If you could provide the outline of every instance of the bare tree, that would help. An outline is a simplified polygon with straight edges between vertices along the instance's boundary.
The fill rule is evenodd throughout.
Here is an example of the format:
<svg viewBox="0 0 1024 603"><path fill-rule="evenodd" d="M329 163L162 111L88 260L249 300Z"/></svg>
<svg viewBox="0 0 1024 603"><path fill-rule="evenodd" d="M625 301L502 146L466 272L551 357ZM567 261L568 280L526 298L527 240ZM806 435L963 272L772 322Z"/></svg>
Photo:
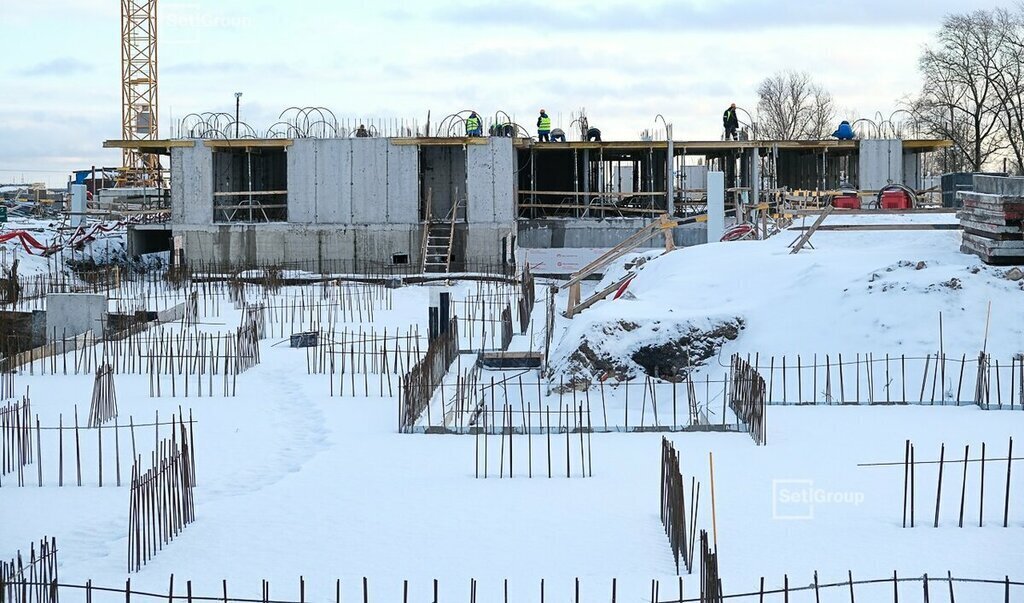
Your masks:
<svg viewBox="0 0 1024 603"><path fill-rule="evenodd" d="M832 95L820 85L806 72L785 71L777 73L761 82L757 90L759 99L757 107L759 136L764 139L785 140L818 139L828 136L832 129L836 111Z"/></svg>
<svg viewBox="0 0 1024 603"><path fill-rule="evenodd" d="M1024 3L1020 3L1018 13L1012 13L1004 9L995 9L993 16L994 24L1003 34L1003 42L996 57L993 82L999 102L997 112L1005 137L1005 141L1018 174L1024 175Z"/></svg>
<svg viewBox="0 0 1024 603"><path fill-rule="evenodd" d="M1001 117L1000 94L995 82L999 75L1000 56L1006 46L1007 31L997 20L994 11L977 11L967 14L946 16L936 38L936 45L925 49L919 63L924 82L921 94L909 105L924 130L932 135L953 141L953 155L947 163L946 169L980 171L986 164L995 159L1006 149L1006 134Z"/></svg>

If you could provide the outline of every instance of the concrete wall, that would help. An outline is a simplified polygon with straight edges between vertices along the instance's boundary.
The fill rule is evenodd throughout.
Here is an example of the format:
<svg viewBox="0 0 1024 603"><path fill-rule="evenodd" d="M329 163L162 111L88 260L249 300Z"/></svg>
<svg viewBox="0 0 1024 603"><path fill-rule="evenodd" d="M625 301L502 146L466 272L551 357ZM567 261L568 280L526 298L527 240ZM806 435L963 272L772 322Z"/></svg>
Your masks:
<svg viewBox="0 0 1024 603"><path fill-rule="evenodd" d="M446 215L456 193L465 200L459 213L473 225L470 229L460 223L456 260L478 264L497 264L511 255L516 232L515 155L511 138L496 138L463 146L423 146L396 144L385 138L352 139L295 139L287 151L288 223L261 224L213 224L213 154L202 143L172 150L173 196L172 227L175 235L182 235L186 261L235 265L247 264L288 264L305 266L343 262L356 265L391 264L394 254L407 255L410 264L420 264L422 237L420 202L429 187L434 187L433 214L436 219Z"/></svg>
<svg viewBox="0 0 1024 603"><path fill-rule="evenodd" d="M903 163L902 140L882 140L866 139L859 142L858 188L862 190L877 191L891 183L903 183Z"/></svg>
<svg viewBox="0 0 1024 603"><path fill-rule="evenodd" d="M46 316L46 333L51 334L55 332L58 338L76 336L90 330L98 334L102 334L107 312L107 300L105 295L78 293L52 293L47 295L46 302L47 307Z"/></svg>
<svg viewBox="0 0 1024 603"><path fill-rule="evenodd" d="M419 222L418 184L418 155L416 146L393 144L384 138L359 138L355 139L296 139L288 152L289 222L303 224L415 224Z"/></svg>
<svg viewBox="0 0 1024 603"><path fill-rule="evenodd" d="M486 145L467 145L467 211L466 218L469 223L492 222L509 222L515 220L515 156L511 138L490 138Z"/></svg>
<svg viewBox="0 0 1024 603"><path fill-rule="evenodd" d="M612 248L652 221L644 218L618 218L606 220L572 219L539 219L520 222L518 226L518 245L522 248ZM691 246L707 242L707 232L705 224L691 224L674 229L673 236L674 242L680 246ZM651 248L664 247L664 238L660 236L653 239L642 247Z"/></svg>
<svg viewBox="0 0 1024 603"><path fill-rule="evenodd" d="M339 270L341 265L391 264L393 254L406 254L411 264L419 264L421 251L422 231L421 225L321 225L262 224L258 225L217 225L200 228L175 229L175 234L184 236L185 261L202 263L213 262L236 266L243 264L284 264L312 269Z"/></svg>
<svg viewBox="0 0 1024 603"><path fill-rule="evenodd" d="M691 165L681 167L683 168L679 171L681 175L679 185L683 188L692 191L696 189L703 192L707 187L707 181L708 167L704 165L695 166ZM700 197L700 192L691 192L686 195L693 197Z"/></svg>
<svg viewBox="0 0 1024 603"><path fill-rule="evenodd" d="M3 325L3 331L0 331L0 337L4 337L5 347L9 354L16 353L45 345L49 336L46 331L46 310L36 310L24 312L0 310L0 325Z"/></svg>
<svg viewBox="0 0 1024 603"><path fill-rule="evenodd" d="M212 150L204 145L202 140L196 140L193 147L172 147L171 152L171 223L192 225L211 224L213 217L212 201L213 187L213 171Z"/></svg>

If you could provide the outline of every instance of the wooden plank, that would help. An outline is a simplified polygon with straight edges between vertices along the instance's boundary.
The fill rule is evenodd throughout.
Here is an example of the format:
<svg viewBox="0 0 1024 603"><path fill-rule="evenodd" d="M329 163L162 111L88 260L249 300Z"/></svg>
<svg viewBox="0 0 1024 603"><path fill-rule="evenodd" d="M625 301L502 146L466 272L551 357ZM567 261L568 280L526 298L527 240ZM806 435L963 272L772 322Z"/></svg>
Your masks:
<svg viewBox="0 0 1024 603"><path fill-rule="evenodd" d="M943 208L918 208L902 210L863 209L858 210L835 208L835 215L908 215L923 214L955 214L958 208ZM807 216L820 214L824 210L816 208L809 209L785 209L786 213L799 216Z"/></svg>
<svg viewBox="0 0 1024 603"><path fill-rule="evenodd" d="M105 140L103 143L103 148L124 148L133 149L152 148L169 149L175 147L190 147L194 146L194 141L190 139L181 140L171 139L159 139L157 140Z"/></svg>
<svg viewBox="0 0 1024 603"><path fill-rule="evenodd" d="M221 192L214 192L213 197L232 197L237 196L241 197L248 196L257 196L280 195L287 194L288 190L275 190L271 191L243 191Z"/></svg>
<svg viewBox="0 0 1024 603"><path fill-rule="evenodd" d="M959 230L963 227L957 223L953 223L951 224L884 224L830 225L813 225L810 227L792 227L788 230L809 232L818 231L909 231L932 230Z"/></svg>
<svg viewBox="0 0 1024 603"><path fill-rule="evenodd" d="M281 138L279 139L207 139L203 141L204 146L211 148L233 148L237 149L254 148L286 148L293 145L293 139Z"/></svg>
<svg viewBox="0 0 1024 603"><path fill-rule="evenodd" d="M232 205L228 206L222 205L213 206L215 210L245 210L249 209L258 210L275 209L288 208L287 204L265 204L256 202L258 203L246 205Z"/></svg>
<svg viewBox="0 0 1024 603"><path fill-rule="evenodd" d="M519 209L539 208L554 209L569 209L614 212L650 214L661 214L665 213L663 209L650 209L623 207L612 205L597 204L589 206L574 204L518 204Z"/></svg>
<svg viewBox="0 0 1024 603"><path fill-rule="evenodd" d="M796 254L807 244L814 233L823 223L827 216L831 214L834 208L830 205L825 208L825 210L820 213L815 221L810 228L805 231L793 244L790 254Z"/></svg>
<svg viewBox="0 0 1024 603"><path fill-rule="evenodd" d="M585 300L568 309L566 315L570 318L590 307L599 301L604 299L628 281L632 280L636 275L631 272L618 281L601 290Z"/></svg>
<svg viewBox="0 0 1024 603"><path fill-rule="evenodd" d="M524 195L572 196L581 197L585 196L596 197L621 197L644 196L650 196L654 197L665 196L667 192L613 192L605 191L601 192L549 191L527 190L519 190L517 194Z"/></svg>
<svg viewBox="0 0 1024 603"><path fill-rule="evenodd" d="M965 233L975 236L984 238L989 240L1003 242L1015 242L1024 240L1024 237L1019 230L1012 232L995 232L981 228L974 227L969 223L963 223L962 225Z"/></svg>
<svg viewBox="0 0 1024 603"><path fill-rule="evenodd" d="M643 227L625 240L603 254L586 266L577 271L561 288L563 290L581 282L587 276L606 266L619 257L631 251L640 245L668 229L670 229L685 223L695 222L696 218L687 218L679 220L669 219L665 213L661 219Z"/></svg>

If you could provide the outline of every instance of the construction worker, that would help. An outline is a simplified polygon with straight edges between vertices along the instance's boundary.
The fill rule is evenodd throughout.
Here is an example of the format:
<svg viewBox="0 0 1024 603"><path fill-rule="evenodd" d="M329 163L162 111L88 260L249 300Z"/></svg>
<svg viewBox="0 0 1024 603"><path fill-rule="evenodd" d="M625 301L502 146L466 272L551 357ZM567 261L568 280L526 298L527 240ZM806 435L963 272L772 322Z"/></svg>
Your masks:
<svg viewBox="0 0 1024 603"><path fill-rule="evenodd" d="M470 116L466 120L466 134L470 137L478 137L482 135L482 126L479 117L475 112L471 112Z"/></svg>
<svg viewBox="0 0 1024 603"><path fill-rule="evenodd" d="M594 127L588 127L586 134L586 140L589 142L595 141L600 143L601 139L601 132L598 128Z"/></svg>
<svg viewBox="0 0 1024 603"><path fill-rule="evenodd" d="M360 124L357 129L355 135L357 137L363 138L364 137L369 137L369 133L364 124Z"/></svg>
<svg viewBox="0 0 1024 603"><path fill-rule="evenodd" d="M725 140L738 140L737 132L739 127L739 123L736 110L736 104L732 103L728 109L723 113L723 125L725 132Z"/></svg>
<svg viewBox="0 0 1024 603"><path fill-rule="evenodd" d="M550 138L552 142L566 142L566 138L565 134L563 130L559 128L556 128L552 130L551 129Z"/></svg>
<svg viewBox="0 0 1024 603"><path fill-rule="evenodd" d="M538 136L539 141L544 142L548 142L551 129L551 120L544 109L541 109L537 122Z"/></svg>
<svg viewBox="0 0 1024 603"><path fill-rule="evenodd" d="M851 125L849 122L844 120L840 124L836 131L830 135L840 140L852 140L855 138L855 134Z"/></svg>

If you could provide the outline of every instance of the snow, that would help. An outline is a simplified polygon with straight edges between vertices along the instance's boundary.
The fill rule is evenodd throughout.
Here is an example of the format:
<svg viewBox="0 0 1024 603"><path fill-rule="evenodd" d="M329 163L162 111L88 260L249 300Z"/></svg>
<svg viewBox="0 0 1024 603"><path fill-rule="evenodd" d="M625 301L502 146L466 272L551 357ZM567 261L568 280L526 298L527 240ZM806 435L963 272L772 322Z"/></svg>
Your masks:
<svg viewBox="0 0 1024 603"><path fill-rule="evenodd" d="M126 250L126 230L123 226L111 232L96 232L93 240L79 250L65 249L52 256L44 256L33 249L33 253L27 253L19 240L15 238L0 244L0 265L9 266L16 257L19 261L18 274L23 275L43 274L70 271L65 262L70 261L92 258L101 263L107 258L115 258ZM18 230L25 230L44 246L50 246L55 241L65 241L75 229L67 226L63 228L60 219L47 219L11 215L6 223L0 226L0 234ZM84 223L88 229L97 223L108 227L114 224L89 220Z"/></svg>
<svg viewBox="0 0 1024 603"><path fill-rule="evenodd" d="M588 322L656 317L678 321L721 315L744 317L747 326L740 338L723 351L724 358L734 351L765 355L886 353L922 356L939 350L939 313L943 321L943 346L948 355L975 357L984 345L988 306L992 302L987 351L1006 361L1024 351L1024 288L1021 283L1000 278L1008 269L985 266L977 257L959 253L959 231L819 231L810 239L814 247L791 256L787 246L800 233L789 231L767 240L711 244L677 250L646 264L628 289L632 296L598 304L576 319ZM842 222L881 223L886 216L840 216ZM912 221L935 220L936 216L911 216Z"/></svg>
<svg viewBox="0 0 1024 603"><path fill-rule="evenodd" d="M237 397L188 397L166 397L150 398L148 375L116 375L119 422L165 420L180 407L196 419L197 521L161 550L141 572L130 574L133 588L166 593L171 573L179 595L188 579L195 594L218 596L226 579L230 596L260 597L260 580L270 580L272 597L297 601L300 575L306 580L306 600L333 600L335 579L341 579L343 600L356 600L367 576L372 600L400 600L403 580L410 580L410 601L430 601L431 580L439 579L442 600L468 598L470 578L479 580L479 601L501 601L504 578L512 601L538 601L541 577L552 601L573 601L573 580L580 577L583 600L608 600L613 577L622 601L649 600L651 578L660 580L662 601L676 595L675 565L659 517L660 433L596 433L591 436L593 477L536 476L547 457L537 435L532 436L534 478L526 478L529 436L515 435L515 478L474 479L475 436L398 434L395 396L331 396L327 376L307 374L307 352L283 344L289 333L311 327L307 319L296 324L269 324L260 364L238 376ZM900 462L907 438L914 442L918 460L934 460L945 442L947 463L969 446L974 459L984 441L989 458L1004 458L1009 437L1024 441L1024 412L982 410L975 406L769 407L767 446L758 447L743 433L666 433L681 452L683 474L702 483L698 525L711 531L709 453L714 455L717 543L725 592L755 592L762 575L769 586L810 584L816 569L822 582L891 576L894 569L902 576L1021 578L1024 481L1016 477L1011 487L1010 528L1000 527L1006 462L990 461L985 478L984 527L979 527L979 465L969 465L964 528L958 528L962 464L946 464L939 529L933 528L936 471L927 465L917 472L916 528L902 528L903 467L857 467L860 463ZM958 232L822 232L812 238L815 248L789 255L790 232L765 241L715 244L675 251L647 262L629 288L632 296L601 302L572 320L557 318L555 343L610 320L705 321L711 316L742 316L747 327L721 354L874 353L934 354L938 347L938 314L943 312L943 344L950 354L976 354L983 344L988 303L993 304L987 349L1002 360L1024 350L1024 290L959 250ZM105 484L100 488L91 462L84 467L86 485L57 487L52 453L44 452L45 487L0 487L0 554L8 556L46 534L58 538L61 582L123 587L126 571L128 488L111 486L113 450L104 434ZM83 420L92 386L92 375L42 375L16 375L17 388L27 388L43 425L67 424L76 404ZM392 310L377 306L371 328L425 333L430 286L395 289ZM218 305L199 303L201 329L224 333L239 324L240 314L224 297ZM515 337L513 350L541 346L545 297L539 291L533 333ZM832 501L811 509L781 499L780 488L820 492ZM474 300L480 286L462 281L453 288L457 300ZM857 588L858 600L890 596L891 586ZM147 454L154 438L152 428L139 428L140 453ZM683 576L686 596L698 595L699 576ZM294 300L301 288L286 287L270 301ZM84 435L85 458L95 461L94 435ZM901 596L918 596L920 584L901 585ZM960 598L990 591L957 585ZM723 369L716 364L701 370L719 379ZM131 454L121 439L122 473ZM355 318L334 328L360 328ZM124 596L95 594L98 603ZM791 599L812 602L812 592ZM959 278L960 289L942 285ZM473 304L455 304L465 314Z"/></svg>

